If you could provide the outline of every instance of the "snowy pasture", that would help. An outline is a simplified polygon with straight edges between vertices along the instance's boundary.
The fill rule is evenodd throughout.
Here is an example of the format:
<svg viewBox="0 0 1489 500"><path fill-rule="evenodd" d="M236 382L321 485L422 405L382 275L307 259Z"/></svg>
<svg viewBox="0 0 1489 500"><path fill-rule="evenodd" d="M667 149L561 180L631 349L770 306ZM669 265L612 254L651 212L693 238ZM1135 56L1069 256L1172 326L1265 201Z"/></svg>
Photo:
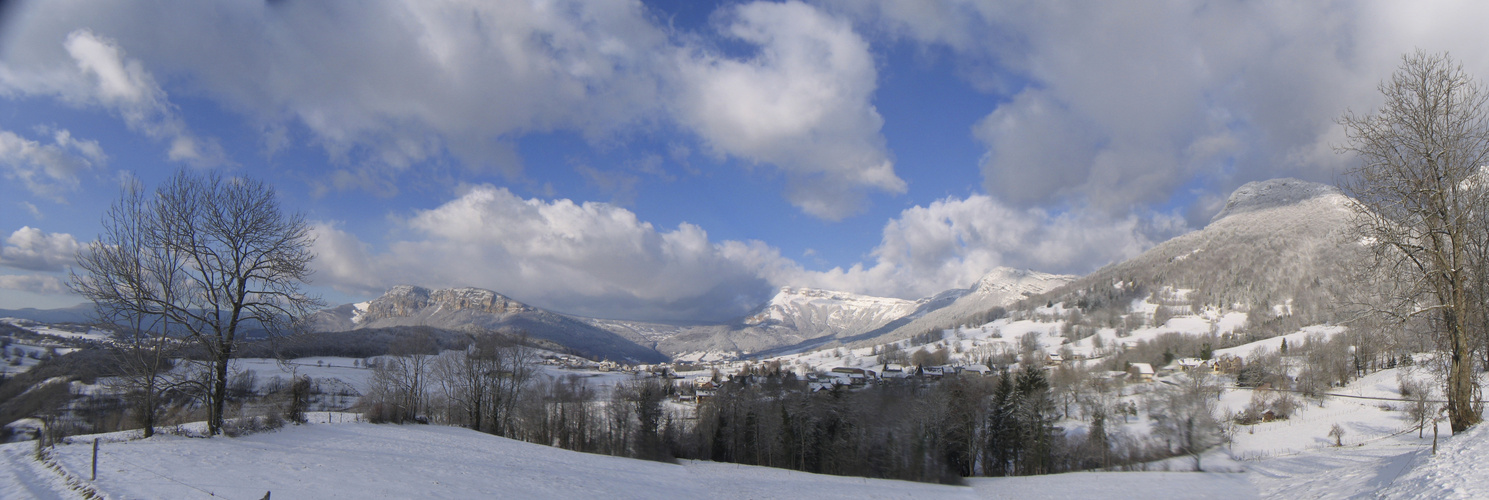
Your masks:
<svg viewBox="0 0 1489 500"><path fill-rule="evenodd" d="M124 440L128 432L104 436L97 481L87 481L92 447L86 435L54 449L55 471L31 459L32 443L0 444L0 498L81 498L67 483L87 485L108 498L260 498L268 491L276 498L766 498L1201 498L1224 499L1275 498L1483 498L1489 494L1489 477L1477 472L1479 459L1489 452L1489 437L1482 428L1443 440L1438 456L1430 455L1430 440L1417 440L1414 433L1338 447L1331 446L1238 462L1244 473L1140 472L1088 472L1012 478L973 478L964 487L821 475L761 467L694 461L668 464L574 452L501 438L451 426L357 424L349 414L314 414L313 423L236 438L192 438L165 434L143 440ZM1266 439L1286 439L1278 433Z"/></svg>
<svg viewBox="0 0 1489 500"><path fill-rule="evenodd" d="M771 468L686 460L677 465L574 452L506 439L454 427L352 423L326 424L323 416L319 423L242 437L205 439L163 435L144 440L105 442L101 448L98 480L82 481L109 498L260 498L268 491L277 499L314 498L784 498L1111 498L1114 491L1122 497L1161 496L1174 491L1197 492L1188 498L1255 498L1255 492L1242 474L1148 473L1084 473L1022 478L979 478L959 486L820 475ZM30 443L0 445L0 459L8 466L0 475L0 494L6 498L76 498L76 493L65 488L67 478L87 479L91 457L91 441L82 438L77 444L59 445L53 455L64 476L29 459Z"/></svg>

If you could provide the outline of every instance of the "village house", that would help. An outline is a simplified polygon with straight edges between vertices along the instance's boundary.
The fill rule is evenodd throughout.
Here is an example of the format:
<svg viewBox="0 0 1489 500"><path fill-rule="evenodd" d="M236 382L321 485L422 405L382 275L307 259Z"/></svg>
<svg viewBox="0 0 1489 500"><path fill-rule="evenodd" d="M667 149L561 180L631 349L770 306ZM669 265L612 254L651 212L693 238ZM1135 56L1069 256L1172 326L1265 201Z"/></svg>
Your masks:
<svg viewBox="0 0 1489 500"><path fill-rule="evenodd" d="M1179 370L1187 372L1204 366L1204 362L1198 358L1179 358L1174 362Z"/></svg>
<svg viewBox="0 0 1489 500"><path fill-rule="evenodd" d="M1240 357L1234 355L1226 354L1216 358L1213 363L1216 371L1229 374L1233 374L1237 373L1243 368L1244 362Z"/></svg>
<svg viewBox="0 0 1489 500"><path fill-rule="evenodd" d="M959 368L963 372L971 372L981 376L991 375L993 372L990 368L982 364L972 364Z"/></svg>
<svg viewBox="0 0 1489 500"><path fill-rule="evenodd" d="M1129 380L1137 382L1153 382L1155 372L1151 364L1145 363L1131 363L1128 369L1128 376Z"/></svg>

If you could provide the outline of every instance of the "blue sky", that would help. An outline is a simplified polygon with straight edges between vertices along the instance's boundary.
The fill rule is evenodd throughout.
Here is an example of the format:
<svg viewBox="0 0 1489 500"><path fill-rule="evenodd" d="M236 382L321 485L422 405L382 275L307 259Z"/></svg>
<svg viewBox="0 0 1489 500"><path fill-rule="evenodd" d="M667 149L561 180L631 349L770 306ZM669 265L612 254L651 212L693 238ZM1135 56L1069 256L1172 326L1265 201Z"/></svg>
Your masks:
<svg viewBox="0 0 1489 500"><path fill-rule="evenodd" d="M489 288L535 305L578 314L658 320L717 320L741 315L782 286L807 286L910 299L969 285L998 265L1077 275L1135 255L1163 239L1202 226L1239 184L1283 175L1330 183L1345 161L1330 148L1344 139L1333 119L1347 109L1370 109L1378 100L1374 87L1414 48L1449 52L1475 74L1489 76L1489 46L1475 23L1487 13L1474 2L1216 2L1196 3L1125 2L819 1L814 2L458 1L359 2L10 2L0 15L0 308L67 306L81 301L64 290L72 253L91 242L125 172L152 184L179 168L219 171L271 181L287 209L305 212L317 231L315 290L333 303L367 300L396 283Z"/></svg>

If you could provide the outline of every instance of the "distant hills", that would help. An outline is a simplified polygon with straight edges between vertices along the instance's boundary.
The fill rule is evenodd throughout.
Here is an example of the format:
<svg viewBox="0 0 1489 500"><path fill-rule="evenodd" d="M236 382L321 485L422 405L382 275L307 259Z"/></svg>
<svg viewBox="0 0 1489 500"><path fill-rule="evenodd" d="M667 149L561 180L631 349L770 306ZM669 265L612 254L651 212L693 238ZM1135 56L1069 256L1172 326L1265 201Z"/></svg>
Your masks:
<svg viewBox="0 0 1489 500"><path fill-rule="evenodd" d="M811 348L835 341L863 341L871 337L897 334L897 327L924 317L939 319L961 317L964 310L972 315L1066 283L1075 277L999 268L982 279L975 287L950 291L915 301L809 288L782 287L774 297L746 316L725 323L680 325L572 316L527 305L490 290L474 288L432 289L404 284L371 301L323 310L311 320L315 331L348 331L405 326L425 326L450 330L474 328L524 333L535 338L553 341L590 356L644 362L672 359L727 359ZM947 308L951 312L936 316L934 312Z"/></svg>
<svg viewBox="0 0 1489 500"><path fill-rule="evenodd" d="M25 308L21 309L0 309L0 318L12 318L25 319L45 323L84 323L89 322L94 309L92 304L85 303L66 308L48 309Z"/></svg>

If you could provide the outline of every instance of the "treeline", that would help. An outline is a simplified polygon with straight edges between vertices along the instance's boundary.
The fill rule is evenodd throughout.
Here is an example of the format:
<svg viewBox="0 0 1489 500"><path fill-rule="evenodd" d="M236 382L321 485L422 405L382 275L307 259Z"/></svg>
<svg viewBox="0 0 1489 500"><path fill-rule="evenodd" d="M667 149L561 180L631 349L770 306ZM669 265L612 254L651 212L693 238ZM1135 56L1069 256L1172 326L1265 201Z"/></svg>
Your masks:
<svg viewBox="0 0 1489 500"><path fill-rule="evenodd" d="M540 375L537 366L538 356L529 339L519 336L487 332L467 335L459 349L444 350L432 336L416 335L399 339L390 345L391 355L377 358L368 365L373 371L369 391L358 404L371 422L403 423L414 422L460 426L500 436L579 451L656 460L672 460L672 447L681 432L678 420L664 411L663 402L677 391L665 378L638 379L610 389L607 395L580 376L554 377Z"/></svg>
<svg viewBox="0 0 1489 500"><path fill-rule="evenodd" d="M695 394L692 383L681 386L665 376L639 377L606 391L577 376L551 377L537 373L532 349L496 336L478 336L463 350L437 352L429 345L399 345L400 354L379 359L363 408L374 422L421 422L463 426L489 433L572 450L663 461L684 458L767 466L819 473L957 484L962 477L1041 474L1098 468L1130 468L1177 453L1176 448L1109 429L1106 419L1122 405L1096 397L1082 401L1085 427L1070 433L1056 423L1074 414L1067 401L1061 409L1045 370L1034 367L988 376L949 377L939 381L920 380L813 391L810 383L775 365L760 365L727 379L716 377L716 387ZM700 399L691 415L666 402L681 394Z"/></svg>
<svg viewBox="0 0 1489 500"><path fill-rule="evenodd" d="M383 328L371 328L333 332L315 332L245 343L243 348L234 356L244 358L283 358L287 359L324 356L363 358L386 355L392 353L395 345L412 337L426 338L441 350L462 349L469 344L473 335L485 332L474 330L462 331L423 326L396 326ZM531 346L557 352L572 353L567 349L551 341L524 336L518 332L511 335L523 337L523 341Z"/></svg>
<svg viewBox="0 0 1489 500"><path fill-rule="evenodd" d="M1132 468L1174 454L1168 446L1115 431L1107 424L1116 402L1086 399L1085 429L1069 432L1056 424L1072 413L1059 407L1045 370L1030 366L1013 373L1005 371L993 376L952 377L932 382L909 380L855 389L841 387L813 392L788 372L738 376L722 385L715 396L699 403L697 424L686 431L674 451L682 457L785 468L807 472L958 484L962 477L1028 475L1103 468Z"/></svg>

